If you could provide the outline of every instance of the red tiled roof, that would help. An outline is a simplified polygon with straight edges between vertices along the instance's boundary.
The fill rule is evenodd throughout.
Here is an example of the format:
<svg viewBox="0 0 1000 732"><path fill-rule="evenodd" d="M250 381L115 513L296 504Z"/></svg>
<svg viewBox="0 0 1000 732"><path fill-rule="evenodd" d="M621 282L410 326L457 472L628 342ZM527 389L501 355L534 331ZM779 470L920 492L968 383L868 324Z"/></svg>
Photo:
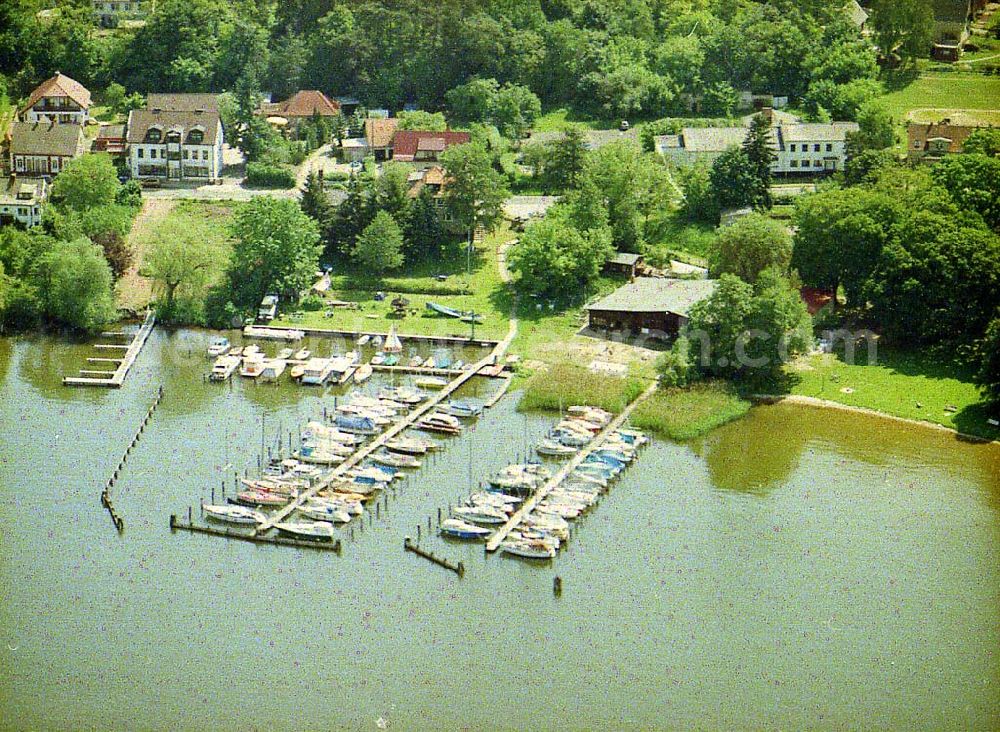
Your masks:
<svg viewBox="0 0 1000 732"><path fill-rule="evenodd" d="M71 99L83 108L89 108L91 101L91 94L83 85L69 77L57 72L54 76L43 82L33 90L24 107L25 110L32 108L42 97L67 97Z"/></svg>
<svg viewBox="0 0 1000 732"><path fill-rule="evenodd" d="M285 101L264 105L263 112L269 116L280 116L288 118L296 118L310 117L316 114L323 116L336 116L340 111L340 103L330 99L319 90L301 90Z"/></svg>
<svg viewBox="0 0 1000 732"><path fill-rule="evenodd" d="M433 151L440 152L452 146L470 142L470 134L466 132L444 131L445 132L430 131L398 130L393 137L393 157L398 160L411 162L418 151Z"/></svg>
<svg viewBox="0 0 1000 732"><path fill-rule="evenodd" d="M396 132L399 124L399 118L369 118L365 120L365 139L371 149L391 147L393 136Z"/></svg>

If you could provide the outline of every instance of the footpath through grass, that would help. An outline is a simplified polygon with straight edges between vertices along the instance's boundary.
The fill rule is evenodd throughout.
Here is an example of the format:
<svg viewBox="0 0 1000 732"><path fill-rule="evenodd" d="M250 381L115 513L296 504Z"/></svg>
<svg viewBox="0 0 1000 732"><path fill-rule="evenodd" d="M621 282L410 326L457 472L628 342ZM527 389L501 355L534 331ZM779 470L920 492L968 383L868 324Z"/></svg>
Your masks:
<svg viewBox="0 0 1000 732"><path fill-rule="evenodd" d="M729 384L719 381L698 382L685 388L659 389L649 398L637 406L631 417L633 427L664 437L676 440L689 440L703 435L726 423L743 417L750 409L751 403L738 395Z"/></svg>
<svg viewBox="0 0 1000 732"><path fill-rule="evenodd" d="M870 364L863 360L853 365L845 363L839 355L829 354L805 357L789 365L790 393L837 402L849 406L871 409L890 415L939 424L966 434L991 439L1000 439L1000 429L987 423L988 415L978 387L972 382L971 375L953 366L940 364L919 353L899 352L880 346L876 363Z"/></svg>

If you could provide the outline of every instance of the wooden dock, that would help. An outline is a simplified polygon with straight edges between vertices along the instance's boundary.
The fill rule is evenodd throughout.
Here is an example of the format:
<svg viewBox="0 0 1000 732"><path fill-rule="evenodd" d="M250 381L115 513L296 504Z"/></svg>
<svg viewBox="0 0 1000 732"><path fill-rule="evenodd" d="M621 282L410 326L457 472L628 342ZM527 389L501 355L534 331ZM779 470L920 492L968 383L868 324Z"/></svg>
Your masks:
<svg viewBox="0 0 1000 732"><path fill-rule="evenodd" d="M341 337L355 340L364 335L386 337L387 333L363 331L348 331L332 329L312 328L302 328L294 326L284 327L258 325L253 328L261 330L273 329L282 331L297 330L304 332L306 336L329 337ZM480 345L484 347L495 347L498 343L497 339L481 338L472 338L456 336L433 336L413 334L401 334L397 336L404 341L423 341L436 342L444 344L473 345Z"/></svg>
<svg viewBox="0 0 1000 732"><path fill-rule="evenodd" d="M632 402L605 427L562 468L530 497L523 504L510 518L507 523L496 530L488 539L485 547L487 552L494 552L512 530L520 524L525 515L531 512L537 504L559 485L595 450L600 448L611 434L622 427L636 407L656 390L658 384L654 383Z"/></svg>
<svg viewBox="0 0 1000 732"><path fill-rule="evenodd" d="M80 369L80 376L74 377L64 377L62 384L72 386L98 386L116 388L121 387L129 371L147 340L155 325L155 315L149 310L143 323L129 344L95 344L95 348L99 350L125 350L121 358L88 358L88 362L111 363L118 363L117 368L113 371L86 369ZM121 333L116 332L103 334L107 336L121 337Z"/></svg>
<svg viewBox="0 0 1000 732"><path fill-rule="evenodd" d="M276 523L283 521L309 499L336 482L348 471L355 467L384 446L387 442L413 426L424 416L435 409L438 405L479 372L483 368L501 357L510 340L506 339L496 345L491 354L475 364L473 368L467 371L463 371L446 386L426 401L419 405L403 419L391 426L384 432L333 468L321 479L312 486L298 495L293 501L270 516L267 521L257 528L255 534L262 535L271 530Z"/></svg>

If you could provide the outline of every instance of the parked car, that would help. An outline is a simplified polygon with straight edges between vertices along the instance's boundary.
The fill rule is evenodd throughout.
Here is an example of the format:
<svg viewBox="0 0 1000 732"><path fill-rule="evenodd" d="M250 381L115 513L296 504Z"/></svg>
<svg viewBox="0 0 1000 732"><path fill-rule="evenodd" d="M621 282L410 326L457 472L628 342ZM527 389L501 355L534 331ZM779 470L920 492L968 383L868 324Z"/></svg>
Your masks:
<svg viewBox="0 0 1000 732"><path fill-rule="evenodd" d="M630 129L630 125L628 121L626 120L621 120L619 127L619 130L623 132L627 131Z"/></svg>

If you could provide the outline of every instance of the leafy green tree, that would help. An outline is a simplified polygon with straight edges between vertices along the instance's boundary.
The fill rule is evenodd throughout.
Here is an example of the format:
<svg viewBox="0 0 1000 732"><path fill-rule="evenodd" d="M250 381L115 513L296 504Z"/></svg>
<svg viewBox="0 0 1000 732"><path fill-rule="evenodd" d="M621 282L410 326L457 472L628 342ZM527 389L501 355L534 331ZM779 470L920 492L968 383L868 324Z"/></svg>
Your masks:
<svg viewBox="0 0 1000 732"><path fill-rule="evenodd" d="M559 205L549 211L545 217L528 225L522 236L508 254L508 266L517 275L516 286L523 293L543 297L562 299L577 299L587 288L613 250L607 226L581 231L571 223L569 208Z"/></svg>
<svg viewBox="0 0 1000 732"><path fill-rule="evenodd" d="M1000 231L1000 158L990 157L980 154L964 154L947 157L932 168L932 176L937 183L947 190L961 208L978 212L992 229Z"/></svg>
<svg viewBox="0 0 1000 732"><path fill-rule="evenodd" d="M843 286L848 305L863 305L863 293L870 278L879 266L883 249L889 237L889 229L899 216L898 206L891 198L878 192L859 187L827 191L801 198L796 204L793 220L796 228L791 264L798 272L804 284L836 293L839 287Z"/></svg>
<svg viewBox="0 0 1000 732"><path fill-rule="evenodd" d="M721 229L712 245L709 259L712 272L720 274L727 273L736 275L746 282L755 283L762 271L773 268L787 275L792 253L792 238L784 225L764 215L754 212Z"/></svg>
<svg viewBox="0 0 1000 732"><path fill-rule="evenodd" d="M990 403L994 414L1000 412L1000 310L987 327L980 349L980 365L976 377L976 381L980 386L985 397Z"/></svg>
<svg viewBox="0 0 1000 732"><path fill-rule="evenodd" d="M982 128L974 131L966 140L963 144L962 149L962 153L973 154L977 153L991 157L1000 156L1000 129L994 128Z"/></svg>
<svg viewBox="0 0 1000 732"><path fill-rule="evenodd" d="M718 81L707 86L703 93L701 107L705 114L722 117L731 117L739 102L738 94L731 84L725 81Z"/></svg>
<svg viewBox="0 0 1000 732"><path fill-rule="evenodd" d="M90 332L98 331L116 317L112 289L112 273L101 249L84 237L71 241L59 241L41 258L40 267L39 290L46 315L52 320L74 328Z"/></svg>
<svg viewBox="0 0 1000 732"><path fill-rule="evenodd" d="M563 191L575 186L579 177L584 170L588 153L583 133L578 127L570 126L565 129L562 138L545 144L547 155L542 181L547 191Z"/></svg>
<svg viewBox="0 0 1000 732"><path fill-rule="evenodd" d="M898 156L890 149L869 149L850 156L845 160L844 175L844 183L848 186L852 186L874 182L883 172L888 167L898 165Z"/></svg>
<svg viewBox="0 0 1000 732"><path fill-rule="evenodd" d="M931 45L934 17L930 0L873 0L868 24L874 35L875 40L882 53L887 56L896 52L904 60L913 60L926 56Z"/></svg>
<svg viewBox="0 0 1000 732"><path fill-rule="evenodd" d="M93 153L84 155L70 162L55 179L51 193L52 202L69 209L81 210L113 203L121 185L118 180L116 171L109 155L105 153Z"/></svg>
<svg viewBox="0 0 1000 732"><path fill-rule="evenodd" d="M211 231L191 221L168 218L155 227L147 237L141 271L154 281L154 291L161 300L159 304L162 316L169 320L174 313L177 300L197 301L203 299L213 281L225 267L225 251Z"/></svg>
<svg viewBox="0 0 1000 732"><path fill-rule="evenodd" d="M680 214L689 221L699 221L715 225L719 222L720 214L720 207L713 188L711 178L711 168L706 164L697 164L679 169L678 174L679 182L684 194L680 207Z"/></svg>
<svg viewBox="0 0 1000 732"><path fill-rule="evenodd" d="M407 259L413 260L425 258L440 252L447 239L447 233L443 227L437 205L429 189L424 189L413 202L408 215L404 221L404 253Z"/></svg>
<svg viewBox="0 0 1000 732"><path fill-rule="evenodd" d="M508 83L499 89L494 96L489 115L489 121L498 128L505 137L512 140L519 140L524 137L527 132L541 113L541 103L538 97L526 86Z"/></svg>
<svg viewBox="0 0 1000 732"><path fill-rule="evenodd" d="M669 387L683 387L690 381L693 366L690 348L690 342L686 336L681 335L673 343L670 349L661 354L655 362L655 368L661 385Z"/></svg>
<svg viewBox="0 0 1000 732"><path fill-rule="evenodd" d="M759 205L760 181L756 174L756 167L743 149L733 147L723 153L713 161L709 176L713 193L721 210Z"/></svg>
<svg viewBox="0 0 1000 732"><path fill-rule="evenodd" d="M333 207L322 188L318 175L311 171L307 176L300 199L300 207L305 214L317 222L320 232L326 232L331 224L332 218L334 214Z"/></svg>
<svg viewBox="0 0 1000 732"><path fill-rule="evenodd" d="M140 184L136 181L130 179L120 187L115 197L115 203L134 209L140 208L142 204L142 190Z"/></svg>
<svg viewBox="0 0 1000 732"><path fill-rule="evenodd" d="M303 213L295 201L261 196L239 205L233 217L231 231L235 239L228 273L232 300L239 308L252 308L269 292L295 297L310 285L318 266L320 252L318 224Z"/></svg>
<svg viewBox="0 0 1000 732"><path fill-rule="evenodd" d="M445 98L450 114L458 121L463 123L482 122L490 119L496 96L500 86L496 79L491 78L485 79L475 78L446 92Z"/></svg>
<svg viewBox="0 0 1000 732"><path fill-rule="evenodd" d="M449 148L441 156L441 161L449 176L449 183L445 190L445 204L454 220L471 235L477 227L482 226L488 231L493 229L502 217L502 205L510 194L505 178L493 168L489 152L480 144L470 143Z"/></svg>
<svg viewBox="0 0 1000 732"><path fill-rule="evenodd" d="M385 211L379 211L371 222L358 237L355 245L354 254L358 261L375 274L380 275L386 271L396 269L402 265L404 260L403 250L403 237L399 226L390 214Z"/></svg>
<svg viewBox="0 0 1000 732"><path fill-rule="evenodd" d="M375 204L379 210L387 212L398 222L405 222L410 207L409 186L408 179L411 168L404 164L390 161L383 165L382 172L375 184Z"/></svg>
<svg viewBox="0 0 1000 732"><path fill-rule="evenodd" d="M693 94L701 87L702 71L706 60L699 37L692 35L667 36L656 49L653 70L677 84L681 92Z"/></svg>
<svg viewBox="0 0 1000 732"><path fill-rule="evenodd" d="M447 123L443 114L439 112L432 113L420 110L402 112L398 115L399 121L399 129L404 130L437 131L443 131L447 130Z"/></svg>

